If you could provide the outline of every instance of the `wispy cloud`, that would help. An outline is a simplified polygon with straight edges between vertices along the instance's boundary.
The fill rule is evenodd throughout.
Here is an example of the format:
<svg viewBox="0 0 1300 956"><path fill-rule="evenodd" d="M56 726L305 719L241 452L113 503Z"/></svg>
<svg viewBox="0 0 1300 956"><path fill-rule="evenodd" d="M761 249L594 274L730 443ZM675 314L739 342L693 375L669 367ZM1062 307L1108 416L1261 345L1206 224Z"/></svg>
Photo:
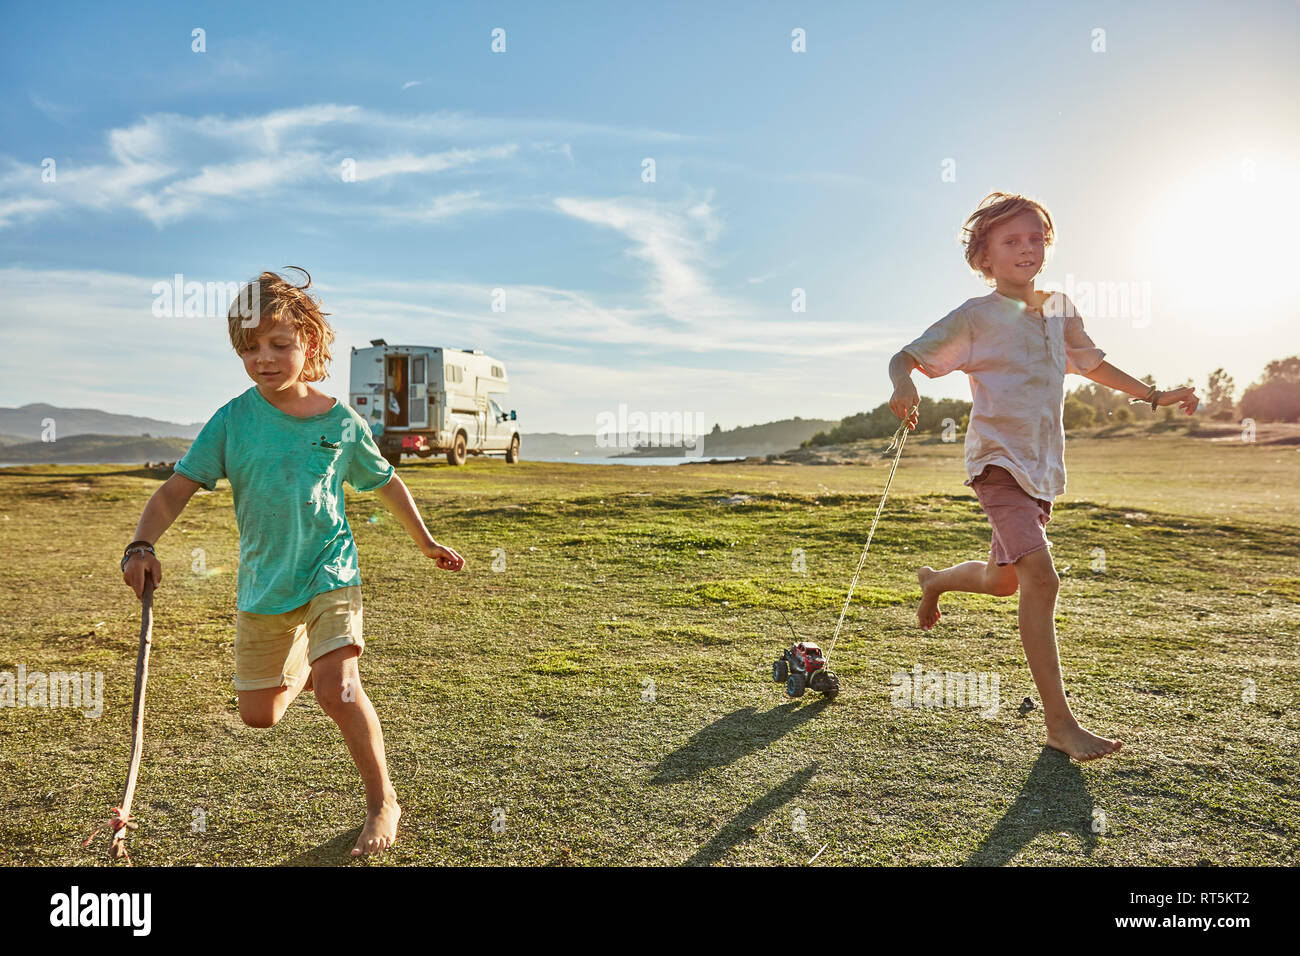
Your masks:
<svg viewBox="0 0 1300 956"><path fill-rule="evenodd" d="M40 112L53 121L64 125L81 110L77 108L64 106L51 101L34 93L28 93L29 100Z"/></svg>
<svg viewBox="0 0 1300 956"><path fill-rule="evenodd" d="M727 407L745 408L755 421L816 410L816 403L793 407L771 383L797 382L839 366L844 381L871 351L883 356L897 347L899 332L854 329L850 325L747 316L704 323L695 328L661 323L650 309L608 306L590 292L525 284L506 286L506 311L492 311L493 288L483 284L329 275L314 271L314 286L336 330L334 371L323 387L334 394L346 395L349 351L380 335L395 341L482 348L509 361L514 384L512 401L520 408L544 412L546 423L532 417L529 427L588 431L595 412L625 402L644 408L716 409L722 393ZM171 283L172 275L135 275L105 270L0 268L0 296L7 305L0 321L8 345L0 357L0 403L20 405L32 401L105 408L184 421L200 420L250 385L230 345L224 316L157 318L152 313L155 282ZM185 275L186 281L245 282L250 275ZM149 381L153 393L135 392L129 383Z"/></svg>
<svg viewBox="0 0 1300 956"><path fill-rule="evenodd" d="M506 120L445 111L404 116L345 104L325 103L276 110L253 116L151 114L105 134L106 160L81 164L61 160L54 183L41 183L39 166L0 156L0 208L12 211L0 219L0 229L22 220L85 208L142 215L159 228L194 216L229 213L242 200L262 200L272 193L292 202L291 188L342 180L343 160L354 160L357 184L400 176L439 176L484 163L514 162L521 142L527 142L540 155L555 154L573 167L572 140L586 136L665 140L680 138L672 133L543 119ZM335 198L339 213L364 197L341 193ZM358 144L392 143L391 151L373 151Z"/></svg>
<svg viewBox="0 0 1300 956"><path fill-rule="evenodd" d="M531 148L536 151L544 153L551 153L564 156L568 161L571 168L575 165L571 144L567 143L560 144L545 142L531 143Z"/></svg>
<svg viewBox="0 0 1300 956"><path fill-rule="evenodd" d="M631 241L630 254L649 265L652 277L652 298L665 315L683 322L690 322L734 316L742 310L711 289L703 270L706 244L717 237L720 227L713 208L706 202L693 202L681 210L641 200L619 199L582 199L562 197L555 200L555 207L563 213L583 221L616 230Z"/></svg>
<svg viewBox="0 0 1300 956"><path fill-rule="evenodd" d="M749 313L703 321L664 321L656 308L647 306L615 306L604 303L602 297L589 291L524 284L500 286L505 290L505 311L492 312L494 287L470 283L385 280L356 277L330 291L341 313L363 323L394 329L393 334L424 335L472 329L477 339L511 344L511 348L543 348L567 351L606 347L643 353L750 354L810 358L879 351L895 345L900 332L896 329L864 329L852 322L813 321L774 314Z"/></svg>
<svg viewBox="0 0 1300 956"><path fill-rule="evenodd" d="M203 168L197 175L169 184L155 193L144 193L130 203L157 225L179 220L199 211L211 200L236 197L248 200L287 184L300 182L323 172L319 157L304 153L294 153Z"/></svg>
<svg viewBox="0 0 1300 956"><path fill-rule="evenodd" d="M464 215L471 212L499 211L513 208L513 204L485 199L479 190L442 194L409 206L375 205L371 211L374 218L395 221L431 223Z"/></svg>
<svg viewBox="0 0 1300 956"><path fill-rule="evenodd" d="M26 198L27 199L0 200L0 228L7 227L16 222L35 217L43 213L49 212L58 205L53 200Z"/></svg>
<svg viewBox="0 0 1300 956"><path fill-rule="evenodd" d="M106 133L104 160L83 165L61 160L55 184L40 184L39 167L0 157L0 226L79 209L143 216L161 229L196 217L230 214L246 203L283 202L309 214L309 222L340 216L408 224L432 224L476 213L539 213L582 223L609 236L610 255L634 264L637 277L616 290L595 276L580 289L501 277L492 284L436 278L421 282L317 275L316 287L337 319L338 355L374 336L467 345L531 356L533 379L561 386L564 374L543 372L543 355L602 390L603 400L643 387L648 398L664 380L648 369L635 381L617 374L632 355L658 364L690 355L697 368L716 366L703 380L756 387L759 377L725 368L747 354L768 369L884 348L847 322L814 322L769 303L756 308L719 284L716 266L724 222L711 194L600 196L595 186L579 195L537 189L539 168L566 177L574 167L574 143L595 139L675 139L675 134L552 120L509 120L443 112L409 117L327 102L248 116L153 114ZM150 313L153 284L172 277L16 269L0 270L0 292L7 304L7 325L28 330L24 344L7 356L15 388L40 391L39 376L27 374L71 336L95 356L110 355L122 369L145 368L160 359L188 372L170 383L183 391L210 369L218 392L241 385L238 367L231 371L221 319L157 320ZM61 402L78 392L79 359L59 369ZM591 269L627 273L611 258L593 261ZM492 311L493 288L506 289L506 311ZM354 160L354 182L344 182L339 172L345 159ZM211 276L213 282L243 282L251 276ZM359 149L359 145L384 142L385 150Z"/></svg>
<svg viewBox="0 0 1300 956"><path fill-rule="evenodd" d="M510 158L518 151L516 143L482 149L458 149L420 155L408 153L396 154L378 159L358 161L356 167L356 181L366 181L389 176L412 173L436 173L463 166L472 165L486 160Z"/></svg>

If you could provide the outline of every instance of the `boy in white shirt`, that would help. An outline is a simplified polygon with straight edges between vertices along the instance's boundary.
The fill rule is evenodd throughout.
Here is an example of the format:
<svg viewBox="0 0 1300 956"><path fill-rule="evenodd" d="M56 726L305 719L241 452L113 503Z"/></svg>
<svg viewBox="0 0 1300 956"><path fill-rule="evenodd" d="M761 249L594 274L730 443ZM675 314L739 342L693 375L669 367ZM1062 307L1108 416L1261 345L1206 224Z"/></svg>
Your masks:
<svg viewBox="0 0 1300 956"><path fill-rule="evenodd" d="M918 367L931 379L960 369L970 376L973 404L965 445L967 478L993 528L988 561L970 561L939 571L923 566L917 574L924 593L917 613L920 626L928 631L939 619L938 597L950 590L1009 596L1019 590L1019 625L1022 643L1043 704L1048 744L1079 760L1095 759L1120 750L1121 742L1093 734L1078 724L1065 697L1054 630L1054 614L1059 584L1045 533L1053 499L1065 491L1063 410L1065 373L1075 373L1158 406L1177 404L1190 416L1199 403L1191 387L1162 392L1113 367L1089 338L1071 302L1063 294L1039 292L1032 287L1055 237L1051 216L1041 204L1024 196L997 192L985 198L962 230L967 263L997 288L990 295L970 300L936 323L891 359L889 372L894 388L890 409L915 429L918 394L910 373Z"/></svg>

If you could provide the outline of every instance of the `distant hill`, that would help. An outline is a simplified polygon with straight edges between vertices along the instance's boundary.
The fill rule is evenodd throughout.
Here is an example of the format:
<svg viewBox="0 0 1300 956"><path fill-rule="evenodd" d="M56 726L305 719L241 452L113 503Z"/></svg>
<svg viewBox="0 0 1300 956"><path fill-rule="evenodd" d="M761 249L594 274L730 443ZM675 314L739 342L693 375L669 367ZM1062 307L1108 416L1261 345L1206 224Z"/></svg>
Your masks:
<svg viewBox="0 0 1300 956"><path fill-rule="evenodd" d="M182 457L191 443L191 439L171 437L151 438L108 435L83 434L57 438L54 442L31 441L0 447L0 462L8 464L32 464L69 462L82 463L141 463L147 461L176 461Z"/></svg>
<svg viewBox="0 0 1300 956"><path fill-rule="evenodd" d="M750 426L743 426L724 431L716 424L714 431L704 436L702 454L708 457L749 457L780 453L797 447L817 433L835 426L838 421L796 418ZM684 454L681 447L665 448L647 446L631 452L624 452L617 457L677 456Z"/></svg>
<svg viewBox="0 0 1300 956"><path fill-rule="evenodd" d="M64 408L43 403L34 403L15 408L0 408L0 434L18 440L40 440L44 429L43 420L53 419L56 441L76 435L118 435L162 437L196 438L204 422L184 424L87 408Z"/></svg>
<svg viewBox="0 0 1300 956"><path fill-rule="evenodd" d="M14 463L73 462L112 463L179 459L202 428L203 422L185 424L89 409L66 408L35 402L18 408L0 408L0 462ZM796 448L815 433L837 425L835 421L795 418L723 431L718 425L704 439L704 453L709 456L724 457L762 456ZM681 447L665 449L598 446L595 434L535 433L523 432L520 452L525 459L609 458L683 454ZM40 442L45 418L54 420L56 442Z"/></svg>
<svg viewBox="0 0 1300 956"><path fill-rule="evenodd" d="M0 462L11 464L73 462L109 463L154 460L177 460L183 456L194 436L173 436L163 432L161 426L182 429L190 427L135 418L137 422L149 422L155 428L146 439L140 432L81 434L70 434L65 429L69 420L57 407L52 414L44 410L39 417L54 417L56 425L56 442L32 441L32 436L0 434ZM525 458L609 458L623 449L597 447L594 435L574 435L558 433L525 433L522 442L522 453ZM46 410L54 407L33 405L25 407ZM196 436L201 425L191 428Z"/></svg>

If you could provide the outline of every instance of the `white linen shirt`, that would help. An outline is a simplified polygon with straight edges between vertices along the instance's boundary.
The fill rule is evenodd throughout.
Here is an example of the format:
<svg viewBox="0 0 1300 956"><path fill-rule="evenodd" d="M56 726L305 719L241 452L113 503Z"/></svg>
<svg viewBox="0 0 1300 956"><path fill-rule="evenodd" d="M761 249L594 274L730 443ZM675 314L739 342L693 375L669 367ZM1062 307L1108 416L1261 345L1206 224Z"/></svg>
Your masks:
<svg viewBox="0 0 1300 956"><path fill-rule="evenodd" d="M966 486L989 464L1004 467L1030 497L1051 501L1065 492L1064 431L1062 422L1065 374L1086 374L1102 363L1105 355L1088 336L1073 304L1063 293L1042 294L1041 315L1023 302L995 291L986 296L969 300L930 327L905 349L929 378L937 378L958 369L968 374L972 395L972 408L965 443Z"/></svg>

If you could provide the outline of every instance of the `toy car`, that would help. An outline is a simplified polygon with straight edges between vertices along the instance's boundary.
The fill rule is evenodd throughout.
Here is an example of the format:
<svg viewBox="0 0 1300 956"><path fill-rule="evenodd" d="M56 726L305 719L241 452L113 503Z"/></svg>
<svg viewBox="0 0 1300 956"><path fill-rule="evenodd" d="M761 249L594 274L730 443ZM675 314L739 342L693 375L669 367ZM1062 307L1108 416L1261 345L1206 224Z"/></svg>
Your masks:
<svg viewBox="0 0 1300 956"><path fill-rule="evenodd" d="M819 645L809 642L800 642L785 650L773 665L773 680L777 683L785 683L787 697L800 698L808 688L824 695L829 701L839 693L840 687L838 677L826 669L826 662Z"/></svg>

